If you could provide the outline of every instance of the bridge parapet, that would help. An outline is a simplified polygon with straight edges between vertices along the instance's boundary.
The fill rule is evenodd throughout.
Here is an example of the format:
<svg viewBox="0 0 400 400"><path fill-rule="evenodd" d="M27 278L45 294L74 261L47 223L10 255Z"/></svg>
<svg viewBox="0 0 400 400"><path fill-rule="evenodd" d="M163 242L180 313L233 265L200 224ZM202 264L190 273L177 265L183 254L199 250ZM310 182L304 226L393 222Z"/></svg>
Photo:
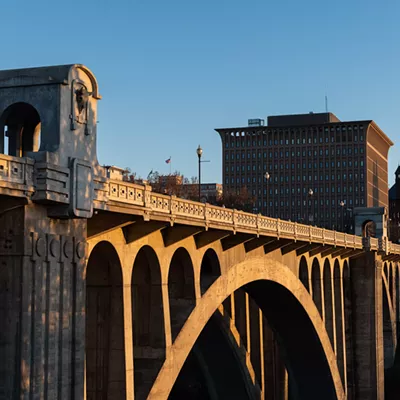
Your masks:
<svg viewBox="0 0 400 400"><path fill-rule="evenodd" d="M34 193L33 172L34 160L27 158L22 158L0 154L0 188L1 192L7 195L21 197L29 196Z"/></svg>
<svg viewBox="0 0 400 400"><path fill-rule="evenodd" d="M326 229L268 217L184 199L173 196L152 192L151 186L110 179L100 175L93 175L93 192L94 208L99 210L120 211L122 207L127 213L143 215L147 219L161 219L169 221L171 225L177 222L202 226L206 229L211 228L251 234L312 242L335 246L378 251L384 254L400 254L400 245L392 243L386 238L366 238ZM62 179L63 171L59 168L50 168L48 164L41 164L28 157L17 157L0 154L0 193L6 195L26 198L37 202L48 201L61 204L67 201L70 189L67 171Z"/></svg>
<svg viewBox="0 0 400 400"><path fill-rule="evenodd" d="M178 219L181 224L186 219L189 223L203 225L206 229L210 227L220 229L230 230L265 236L276 236L283 238L314 242L358 249L363 249L362 237L347 234L316 227L245 212L197 202L168 195L152 192L151 186L142 185L116 180L107 180L108 191L102 203L99 198L95 198L95 208L114 210L118 204L124 207L130 206L134 208L138 206L145 209L149 219L157 219L164 216L168 218L172 224ZM146 204L145 197L149 197L150 201ZM380 246L376 240L376 250Z"/></svg>

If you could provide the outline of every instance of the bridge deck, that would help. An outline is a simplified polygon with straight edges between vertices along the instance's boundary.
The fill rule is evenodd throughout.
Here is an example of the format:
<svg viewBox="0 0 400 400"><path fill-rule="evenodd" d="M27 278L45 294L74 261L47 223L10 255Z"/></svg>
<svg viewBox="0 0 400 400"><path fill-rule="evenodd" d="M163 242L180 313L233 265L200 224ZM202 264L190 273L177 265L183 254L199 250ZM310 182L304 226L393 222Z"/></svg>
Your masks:
<svg viewBox="0 0 400 400"><path fill-rule="evenodd" d="M201 227L206 230L211 229L225 230L235 233L245 233L258 236L269 236L287 239L306 241L354 249L362 249L366 247L372 250L382 251L387 254L400 254L400 245L373 238L363 238L358 236L264 216L193 201L152 192L151 186L110 179L94 175L92 193L95 209L141 216L146 220L162 221L172 224L181 224ZM33 180L34 161L26 157L20 158L0 154L0 193L6 195L24 197L30 200L34 194L35 184ZM57 179L57 172L53 170L53 176L44 177L53 182L53 187L48 187L63 194L69 185L64 179Z"/></svg>

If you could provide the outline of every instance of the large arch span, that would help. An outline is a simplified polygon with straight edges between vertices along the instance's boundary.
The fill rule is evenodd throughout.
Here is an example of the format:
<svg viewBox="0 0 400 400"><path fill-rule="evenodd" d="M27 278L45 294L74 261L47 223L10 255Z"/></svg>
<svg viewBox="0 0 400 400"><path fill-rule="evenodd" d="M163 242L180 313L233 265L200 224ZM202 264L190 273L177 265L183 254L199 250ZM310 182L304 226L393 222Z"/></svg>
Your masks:
<svg viewBox="0 0 400 400"><path fill-rule="evenodd" d="M238 263L216 280L198 302L167 353L166 360L150 392L148 399L167 399L172 388L187 358L201 333L213 314L226 298L240 288L245 289L261 309L275 332L283 350L283 357L295 384L295 388L299 398L314 399L344 399L345 397L334 353L322 319L311 297L299 279L283 264L265 257L260 257Z"/></svg>

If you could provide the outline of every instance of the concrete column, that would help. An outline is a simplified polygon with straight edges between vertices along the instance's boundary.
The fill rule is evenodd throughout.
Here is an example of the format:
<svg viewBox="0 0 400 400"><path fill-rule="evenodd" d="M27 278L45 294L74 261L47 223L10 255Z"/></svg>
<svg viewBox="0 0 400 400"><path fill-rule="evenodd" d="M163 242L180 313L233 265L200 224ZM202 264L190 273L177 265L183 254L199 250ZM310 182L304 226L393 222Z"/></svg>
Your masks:
<svg viewBox="0 0 400 400"><path fill-rule="evenodd" d="M351 287L354 313L353 314L353 337L355 361L355 398L365 400L380 399L384 399L384 368L382 310L382 261L375 252L367 252L360 257L350 261L351 276Z"/></svg>
<svg viewBox="0 0 400 400"><path fill-rule="evenodd" d="M259 351L260 357L260 374L261 374L260 378L261 396L262 399L265 399L265 374L264 353L264 334L263 315L261 309L258 309L258 322L260 333Z"/></svg>
<svg viewBox="0 0 400 400"><path fill-rule="evenodd" d="M261 379L261 353L260 349L261 337L261 331L262 327L260 325L260 310L255 302L250 297L249 302L250 336L251 337L250 344L250 358L255 374L257 384L262 388Z"/></svg>

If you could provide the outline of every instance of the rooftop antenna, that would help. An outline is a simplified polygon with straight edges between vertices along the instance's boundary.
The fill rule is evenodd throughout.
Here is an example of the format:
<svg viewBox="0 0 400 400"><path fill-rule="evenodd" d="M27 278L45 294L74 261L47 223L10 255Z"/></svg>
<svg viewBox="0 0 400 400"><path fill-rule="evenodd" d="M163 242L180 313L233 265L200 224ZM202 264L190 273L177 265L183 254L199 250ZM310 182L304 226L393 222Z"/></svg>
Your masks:
<svg viewBox="0 0 400 400"><path fill-rule="evenodd" d="M328 98L326 94L325 96L325 108L326 114L328 111Z"/></svg>

